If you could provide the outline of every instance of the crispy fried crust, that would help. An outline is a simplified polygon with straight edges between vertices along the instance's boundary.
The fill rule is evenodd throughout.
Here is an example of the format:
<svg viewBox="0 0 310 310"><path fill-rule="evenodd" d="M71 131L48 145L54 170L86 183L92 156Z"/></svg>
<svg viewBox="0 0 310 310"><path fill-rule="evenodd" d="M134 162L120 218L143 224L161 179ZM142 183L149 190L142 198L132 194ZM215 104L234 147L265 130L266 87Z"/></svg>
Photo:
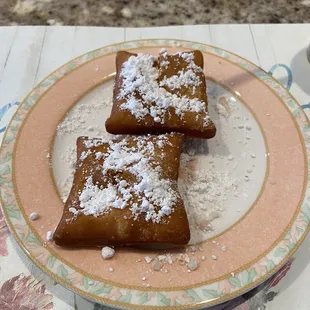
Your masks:
<svg viewBox="0 0 310 310"><path fill-rule="evenodd" d="M94 183L98 182L98 184L106 187L108 182L115 182L115 176L121 174L122 179L126 180L128 184L132 184L134 176L127 171L110 171L108 177L108 181L103 178L101 170L104 159L96 159L94 152L82 161L80 158L82 153L88 150L83 143L89 138L81 137L77 139L77 166L71 191L65 205L62 218L54 234L54 240L57 245L69 247L94 246L115 245L154 244L181 245L187 244L190 238L189 224L183 202L180 197L174 205L174 210L170 216L166 216L163 221L159 223L155 223L145 220L145 216L141 215L135 220L131 218L131 213L129 206L122 210L113 208L109 213L101 215L97 217L80 213L74 218L72 213L68 210L71 206L80 211L79 193L83 190L87 178L92 174ZM165 144L163 148L159 148L155 142L154 144L155 148L154 153L150 155L154 162L158 163L162 169L162 177L169 179L173 182L172 188L177 190L177 184L179 161L182 143L182 136L178 134L169 134L168 139L169 143ZM102 144L88 149L92 151L106 153L109 147L107 142ZM135 137L128 137L128 146L136 146ZM156 142L157 136L149 136L145 138L149 141Z"/></svg>
<svg viewBox="0 0 310 310"><path fill-rule="evenodd" d="M207 113L207 108L205 112L184 112L184 116L182 120L175 112L174 108L170 107L166 113L164 123L156 123L150 115L146 115L142 120L137 120L131 112L120 107L125 101L125 99L120 99L119 95L122 85L122 77L120 73L123 65L130 57L137 55L124 51L119 51L116 57L116 77L113 98L113 105L111 113L105 124L108 132L114 134L136 134L155 133L178 132L183 133L189 136L208 139L214 137L216 132L215 126L211 120L206 128L203 125L203 120ZM153 63L160 70L159 79L159 83L165 76L170 77L177 74L181 70L186 69L187 63L178 53L173 55L168 55L165 61L168 60L170 64L166 67L160 66L160 63L164 60L162 55L159 56L158 62ZM197 73L201 84L195 87L189 86L183 86L179 89L172 90L164 86L166 90L179 96L186 96L191 99L196 98L206 103L207 106L206 81L203 72ZM197 50L192 52L194 56L194 61L197 66L203 68L203 56L201 52ZM139 93L135 96L139 98Z"/></svg>

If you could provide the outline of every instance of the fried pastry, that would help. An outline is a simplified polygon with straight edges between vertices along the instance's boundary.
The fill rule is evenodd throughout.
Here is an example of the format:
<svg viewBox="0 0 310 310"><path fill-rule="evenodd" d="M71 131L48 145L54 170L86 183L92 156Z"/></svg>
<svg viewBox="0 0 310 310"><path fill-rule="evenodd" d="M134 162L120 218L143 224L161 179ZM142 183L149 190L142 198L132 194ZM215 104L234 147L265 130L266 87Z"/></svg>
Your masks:
<svg viewBox="0 0 310 310"><path fill-rule="evenodd" d="M215 137L216 129L208 114L207 105L206 81L203 71L203 54L197 50L189 52L181 52L171 55L164 51L157 57L147 54L135 54L123 51L118 52L116 58L116 78L113 97L113 105L110 117L106 120L106 130L113 134L134 134L180 132L192 137L209 138Z"/></svg>
<svg viewBox="0 0 310 310"><path fill-rule="evenodd" d="M54 240L57 245L70 247L89 246L154 244L169 245L186 245L190 238L189 224L183 202L177 188L177 183L180 155L183 137L178 132L156 136L137 136L117 137L113 140L79 137L77 141L77 163L72 188L65 205L62 218L54 234Z"/></svg>

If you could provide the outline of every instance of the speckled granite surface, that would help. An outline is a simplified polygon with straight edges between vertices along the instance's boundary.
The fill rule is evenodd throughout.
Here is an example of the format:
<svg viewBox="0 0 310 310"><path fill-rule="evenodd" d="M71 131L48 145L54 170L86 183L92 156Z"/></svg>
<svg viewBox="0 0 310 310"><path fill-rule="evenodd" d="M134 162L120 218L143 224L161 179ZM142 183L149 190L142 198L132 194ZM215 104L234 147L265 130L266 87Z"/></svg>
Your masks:
<svg viewBox="0 0 310 310"><path fill-rule="evenodd" d="M105 26L138 27L214 23L310 23L310 0L185 0L154 0L150 1L136 0L0 0L0 25L14 25L18 24L29 25L82 25Z"/></svg>

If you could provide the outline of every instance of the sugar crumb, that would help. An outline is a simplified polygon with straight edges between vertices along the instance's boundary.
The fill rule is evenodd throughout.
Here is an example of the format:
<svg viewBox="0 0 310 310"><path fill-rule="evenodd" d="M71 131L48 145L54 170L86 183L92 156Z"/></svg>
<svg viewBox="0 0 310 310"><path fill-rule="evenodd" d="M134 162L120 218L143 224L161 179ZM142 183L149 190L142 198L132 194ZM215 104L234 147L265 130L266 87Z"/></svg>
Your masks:
<svg viewBox="0 0 310 310"><path fill-rule="evenodd" d="M113 248L106 246L107 247L103 247L101 251L101 254L104 259L108 259L112 258L115 254L115 250Z"/></svg>
<svg viewBox="0 0 310 310"><path fill-rule="evenodd" d="M196 250L197 250L195 246L189 246L188 248L189 252L196 252Z"/></svg>
<svg viewBox="0 0 310 310"><path fill-rule="evenodd" d="M155 271L159 271L160 270L162 265L161 264L159 261L160 260L156 257L152 265L152 269Z"/></svg>
<svg viewBox="0 0 310 310"><path fill-rule="evenodd" d="M220 249L224 252L228 251L227 250L227 247L225 246L221 246Z"/></svg>
<svg viewBox="0 0 310 310"><path fill-rule="evenodd" d="M52 231L48 231L46 234L46 240L48 241L52 241L53 240L53 236L54 232Z"/></svg>
<svg viewBox="0 0 310 310"><path fill-rule="evenodd" d="M30 219L30 220L34 221L38 219L39 218L39 214L36 212L32 212L29 217Z"/></svg>
<svg viewBox="0 0 310 310"><path fill-rule="evenodd" d="M187 264L187 268L192 271L196 270L198 268L199 264L199 262L194 258L192 258Z"/></svg>

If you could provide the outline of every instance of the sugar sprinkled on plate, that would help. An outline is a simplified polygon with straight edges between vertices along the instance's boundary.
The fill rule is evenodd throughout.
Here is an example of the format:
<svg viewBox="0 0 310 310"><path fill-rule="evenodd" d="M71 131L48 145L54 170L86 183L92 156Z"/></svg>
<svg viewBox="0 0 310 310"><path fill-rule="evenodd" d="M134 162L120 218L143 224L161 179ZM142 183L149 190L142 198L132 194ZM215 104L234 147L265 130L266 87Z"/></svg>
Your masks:
<svg viewBox="0 0 310 310"><path fill-rule="evenodd" d="M94 131L94 127L88 128L90 127L86 125L86 121L89 117L93 110L98 111L104 107L111 105L112 98L108 98L104 101L100 96L99 99L94 99L87 103L78 105L76 109L76 113L72 114L71 113L66 116L63 122L60 123L57 127L57 135L68 135L73 133L77 131L77 130Z"/></svg>
<svg viewBox="0 0 310 310"><path fill-rule="evenodd" d="M195 246L189 246L188 250L191 252L196 252L196 250L197 250Z"/></svg>
<svg viewBox="0 0 310 310"><path fill-rule="evenodd" d="M238 193L239 180L232 177L228 172L218 171L214 168L212 166L208 168L193 170L190 165L191 157L187 153L187 149L195 148L199 150L199 144L202 143L198 140L196 141L192 141L188 146L186 143L182 154L181 155L181 170L180 177L178 181L179 189L180 193L185 205L191 229L191 239L190 244L194 244L205 238L209 232L213 230L212 222L220 216L222 212L228 196L230 194Z"/></svg>

